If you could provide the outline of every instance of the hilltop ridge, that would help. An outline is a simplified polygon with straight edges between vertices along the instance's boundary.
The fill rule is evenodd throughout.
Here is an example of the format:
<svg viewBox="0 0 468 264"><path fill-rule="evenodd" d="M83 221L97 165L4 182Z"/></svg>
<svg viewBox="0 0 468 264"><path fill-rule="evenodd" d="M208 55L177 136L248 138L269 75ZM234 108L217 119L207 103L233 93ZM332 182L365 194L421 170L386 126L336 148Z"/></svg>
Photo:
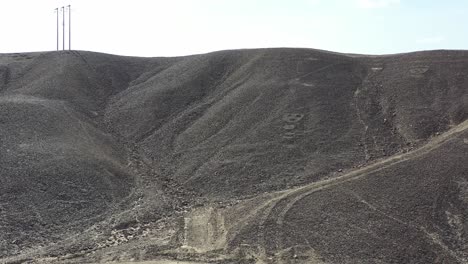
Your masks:
<svg viewBox="0 0 468 264"><path fill-rule="evenodd" d="M125 57L81 51L67 51L0 55L0 260L8 263L21 260L39 261L45 257L59 263L146 260L165 258L198 261L224 261L228 263L424 263L466 263L468 256L466 235L468 160L466 122L468 115L468 51L430 51L380 56L342 54L309 49L260 49L221 51L207 54L169 58L147 58Z"/></svg>

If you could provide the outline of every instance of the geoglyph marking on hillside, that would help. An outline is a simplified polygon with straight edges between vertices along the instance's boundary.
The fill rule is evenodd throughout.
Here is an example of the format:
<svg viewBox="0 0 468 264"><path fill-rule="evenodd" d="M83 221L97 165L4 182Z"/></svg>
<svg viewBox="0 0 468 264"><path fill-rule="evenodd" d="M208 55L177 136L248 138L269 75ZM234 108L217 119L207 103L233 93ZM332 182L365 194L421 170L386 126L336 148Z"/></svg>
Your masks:
<svg viewBox="0 0 468 264"><path fill-rule="evenodd" d="M286 122L295 123L295 122L299 122L304 116L303 114L297 113L289 113L291 114L286 114L283 116L283 120Z"/></svg>
<svg viewBox="0 0 468 264"><path fill-rule="evenodd" d="M315 85L311 83L303 83L301 84L307 87L314 87Z"/></svg>
<svg viewBox="0 0 468 264"><path fill-rule="evenodd" d="M282 136L283 139L288 140L294 139L296 136L300 136L300 133L298 133L295 130L297 126L294 124L299 122L304 118L304 114L298 113L289 113L283 115L282 120L287 123L286 124L282 126L285 131Z"/></svg>
<svg viewBox="0 0 468 264"><path fill-rule="evenodd" d="M189 249L199 253L210 251L223 248L226 243L226 235L227 233L225 228L224 217L218 209L210 206L194 210L188 216L184 218L184 239L182 248Z"/></svg>
<svg viewBox="0 0 468 264"><path fill-rule="evenodd" d="M416 67L412 67L409 71L410 74L416 77L420 76L425 73L429 70L429 67L427 66L418 66Z"/></svg>
<svg viewBox="0 0 468 264"><path fill-rule="evenodd" d="M296 85L300 85L308 87L315 87L315 84L310 82L311 81L307 82L302 82L300 78L295 78L291 80L290 83Z"/></svg>

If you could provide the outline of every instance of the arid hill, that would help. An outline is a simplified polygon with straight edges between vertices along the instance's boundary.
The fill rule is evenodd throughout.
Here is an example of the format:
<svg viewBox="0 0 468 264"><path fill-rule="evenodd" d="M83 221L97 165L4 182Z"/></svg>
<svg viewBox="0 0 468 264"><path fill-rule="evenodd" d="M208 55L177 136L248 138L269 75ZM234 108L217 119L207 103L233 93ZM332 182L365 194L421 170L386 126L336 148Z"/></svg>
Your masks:
<svg viewBox="0 0 468 264"><path fill-rule="evenodd" d="M0 263L74 263L131 262L153 260L157 263L174 263L178 261L222 263L468 263L468 51L431 51L381 56L342 54L309 49L225 50L208 54L170 58L137 58L78 51L14 54L0 54Z"/></svg>

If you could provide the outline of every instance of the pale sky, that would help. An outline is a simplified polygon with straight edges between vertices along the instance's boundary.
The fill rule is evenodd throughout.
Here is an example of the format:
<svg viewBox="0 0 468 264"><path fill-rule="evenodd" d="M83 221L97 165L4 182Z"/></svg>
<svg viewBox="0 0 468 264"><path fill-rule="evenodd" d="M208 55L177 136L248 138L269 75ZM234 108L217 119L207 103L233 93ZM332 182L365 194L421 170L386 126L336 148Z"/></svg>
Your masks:
<svg viewBox="0 0 468 264"><path fill-rule="evenodd" d="M72 4L72 49L136 56L173 56L195 54L228 49L277 47L300 47L322 49L340 52L371 54L385 54L434 49L468 49L468 0L164 0L0 0L0 53L56 50L56 19L55 8Z"/></svg>

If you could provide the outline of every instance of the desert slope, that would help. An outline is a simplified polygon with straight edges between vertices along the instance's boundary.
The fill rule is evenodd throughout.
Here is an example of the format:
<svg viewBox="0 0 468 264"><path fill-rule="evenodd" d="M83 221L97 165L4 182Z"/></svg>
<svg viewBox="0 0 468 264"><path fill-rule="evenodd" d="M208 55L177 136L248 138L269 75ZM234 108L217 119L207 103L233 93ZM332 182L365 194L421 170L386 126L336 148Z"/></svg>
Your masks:
<svg viewBox="0 0 468 264"><path fill-rule="evenodd" d="M265 49L225 51L177 58L144 58L124 57L80 51L0 55L0 242L0 254L5 260L37 259L52 256L61 263L65 254L73 261L144 260L162 256L204 261L293 263L300 261L304 263L465 263L467 257L465 225L468 160L466 125L468 114L468 51L432 51L383 56L347 55L307 49Z"/></svg>
<svg viewBox="0 0 468 264"><path fill-rule="evenodd" d="M467 68L462 57L455 57L456 53L436 52L430 56L426 53L371 59L350 57L307 50L262 50L258 51L232 51L188 58L175 64L142 83L131 87L114 98L106 115L122 135L136 141L153 161L153 165L172 177L211 196L231 194L237 196L278 189L319 179L334 171L364 164L370 160L394 154L466 119L466 80L462 73Z"/></svg>

